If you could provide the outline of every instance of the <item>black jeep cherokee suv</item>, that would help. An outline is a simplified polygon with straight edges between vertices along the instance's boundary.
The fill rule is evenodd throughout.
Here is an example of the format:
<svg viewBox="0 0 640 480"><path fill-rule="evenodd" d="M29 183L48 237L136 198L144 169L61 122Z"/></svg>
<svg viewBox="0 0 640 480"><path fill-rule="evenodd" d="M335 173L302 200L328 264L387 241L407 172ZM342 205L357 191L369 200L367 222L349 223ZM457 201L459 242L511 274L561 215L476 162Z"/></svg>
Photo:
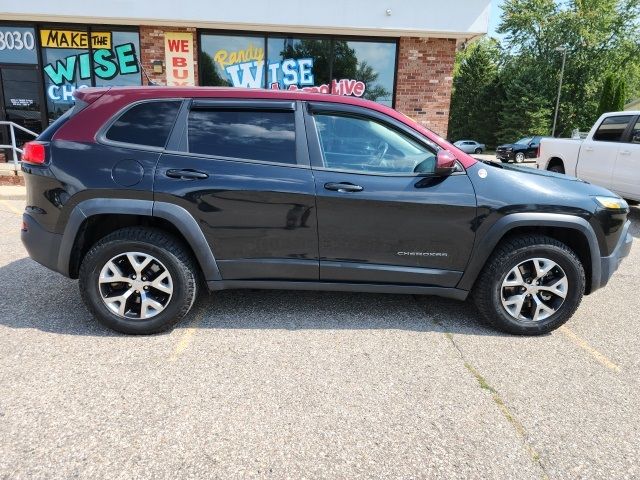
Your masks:
<svg viewBox="0 0 640 480"><path fill-rule="evenodd" d="M560 326L575 312L583 296L605 285L631 247L627 204L613 193L571 177L529 169L480 163L428 130L390 108L354 98L296 92L203 88L122 88L77 90L75 106L25 148L22 167L27 183L27 201L21 237L32 259L66 276L79 279L80 292L88 308L104 324L123 333L146 334L168 329L188 313L199 289L267 288L331 290L439 295L463 300L471 293L485 321L515 334L542 334Z"/></svg>

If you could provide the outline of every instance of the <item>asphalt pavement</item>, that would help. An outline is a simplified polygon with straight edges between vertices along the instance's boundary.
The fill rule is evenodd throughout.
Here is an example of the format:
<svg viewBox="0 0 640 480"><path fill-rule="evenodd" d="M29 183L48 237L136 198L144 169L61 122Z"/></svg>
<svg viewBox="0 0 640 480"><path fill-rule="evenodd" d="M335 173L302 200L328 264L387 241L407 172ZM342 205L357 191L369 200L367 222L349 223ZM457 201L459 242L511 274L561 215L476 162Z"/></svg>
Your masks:
<svg viewBox="0 0 640 480"><path fill-rule="evenodd" d="M49 271L27 258L19 239L23 201L17 196L0 197L0 478L406 478L611 479L640 477L640 329L638 312L640 284L640 210L635 206L631 215L636 243L607 288L586 297L573 319L553 334L531 338L514 337L482 327L471 304L436 298L398 295L265 291L227 291L201 297L188 318L172 332L143 338L119 335L95 323L81 302L76 282Z"/></svg>

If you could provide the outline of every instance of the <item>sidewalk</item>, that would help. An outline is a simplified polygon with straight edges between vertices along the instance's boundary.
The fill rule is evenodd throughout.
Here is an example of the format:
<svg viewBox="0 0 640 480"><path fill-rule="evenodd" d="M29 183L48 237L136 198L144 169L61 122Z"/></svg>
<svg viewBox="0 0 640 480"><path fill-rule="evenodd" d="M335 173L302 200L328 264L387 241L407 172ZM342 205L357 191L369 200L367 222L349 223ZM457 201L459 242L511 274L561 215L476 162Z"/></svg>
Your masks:
<svg viewBox="0 0 640 480"><path fill-rule="evenodd" d="M15 175L15 167L13 163L14 162L0 162L0 176L11 176ZM22 174L21 169L20 171L20 167L18 164L18 170L17 172L20 177Z"/></svg>
<svg viewBox="0 0 640 480"><path fill-rule="evenodd" d="M24 200L26 197L26 190L25 186L15 185L0 185L0 199L5 200Z"/></svg>

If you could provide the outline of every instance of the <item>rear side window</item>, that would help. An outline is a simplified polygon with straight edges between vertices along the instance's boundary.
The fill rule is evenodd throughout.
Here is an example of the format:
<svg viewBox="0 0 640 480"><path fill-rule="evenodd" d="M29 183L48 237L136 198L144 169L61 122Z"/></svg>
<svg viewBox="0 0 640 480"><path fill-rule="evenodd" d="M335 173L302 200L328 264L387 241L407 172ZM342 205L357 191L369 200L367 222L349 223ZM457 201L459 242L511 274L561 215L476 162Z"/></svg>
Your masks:
<svg viewBox="0 0 640 480"><path fill-rule="evenodd" d="M295 126L294 113L290 111L222 109L194 109L189 113L188 124L188 144L189 152L217 156L290 164L296 164L295 145Z"/></svg>
<svg viewBox="0 0 640 480"><path fill-rule="evenodd" d="M623 116L613 116L604 119L593 136L593 140L600 141L619 142L622 140L622 136L633 116L629 115L625 115Z"/></svg>
<svg viewBox="0 0 640 480"><path fill-rule="evenodd" d="M145 102L135 105L124 112L110 127L106 134L107 140L139 145L157 147L164 147L167 141L181 103L180 101L154 101Z"/></svg>

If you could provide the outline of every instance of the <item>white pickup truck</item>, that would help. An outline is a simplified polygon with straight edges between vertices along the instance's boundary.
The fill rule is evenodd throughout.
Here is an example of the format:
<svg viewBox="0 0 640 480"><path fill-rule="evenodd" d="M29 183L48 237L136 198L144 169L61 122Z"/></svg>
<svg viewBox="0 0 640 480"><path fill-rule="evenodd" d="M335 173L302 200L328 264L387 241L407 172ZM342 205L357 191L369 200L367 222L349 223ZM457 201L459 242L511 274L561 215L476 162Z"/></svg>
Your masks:
<svg viewBox="0 0 640 480"><path fill-rule="evenodd" d="M597 121L584 140L544 138L541 141L536 162L538 168L575 176L594 184L602 186L633 202L640 202L640 111L606 112Z"/></svg>

